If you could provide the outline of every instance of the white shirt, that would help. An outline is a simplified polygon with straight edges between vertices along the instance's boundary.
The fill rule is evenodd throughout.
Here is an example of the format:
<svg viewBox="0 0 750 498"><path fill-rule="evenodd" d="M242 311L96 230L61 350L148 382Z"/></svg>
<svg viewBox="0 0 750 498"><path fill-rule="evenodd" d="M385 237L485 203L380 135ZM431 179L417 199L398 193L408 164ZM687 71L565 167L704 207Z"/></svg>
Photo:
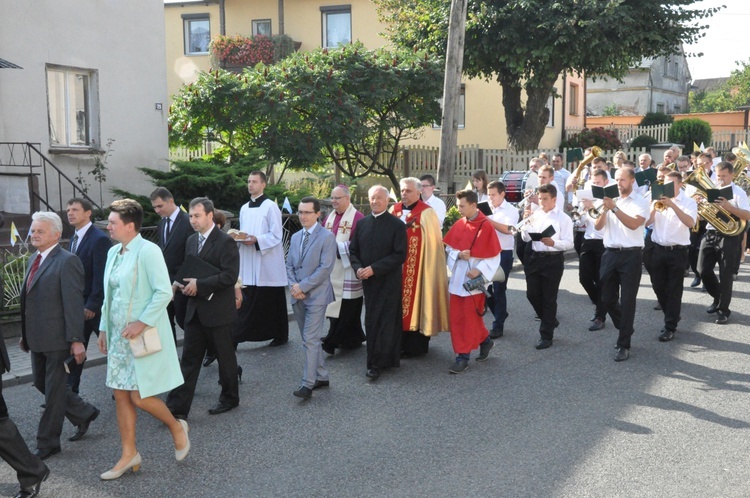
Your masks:
<svg viewBox="0 0 750 498"><path fill-rule="evenodd" d="M730 183L732 189L733 195L733 199L727 201L734 206L740 209L745 210L750 210L750 206L748 202L747 194L738 186L733 182ZM715 227L709 223L708 223L706 227L707 230L715 230Z"/></svg>
<svg viewBox="0 0 750 498"><path fill-rule="evenodd" d="M567 169L561 168L560 170L556 170L554 174L554 179L558 188L558 194L562 193L567 201L568 198L566 190L566 185L567 181L571 174Z"/></svg>
<svg viewBox="0 0 750 498"><path fill-rule="evenodd" d="M532 241L529 232L539 233L551 226L555 229L556 233L551 237L554 242L554 246L550 247L539 241L532 242L532 249L536 252L561 252L573 248L574 244L573 237L573 226L571 218L561 210L556 207L547 213L542 210L538 210L531 214L532 220L529 227L521 232L523 240L527 242Z"/></svg>
<svg viewBox="0 0 750 498"><path fill-rule="evenodd" d="M690 239L691 227L684 225L672 208L668 208L662 212L656 211L655 213L652 236L652 241L657 244L664 246L686 246L690 245ZM678 195L674 197L673 202L686 214L691 217L694 226L697 216L697 206L696 202L681 190Z"/></svg>
<svg viewBox="0 0 750 498"><path fill-rule="evenodd" d="M199 247L202 251L202 248L200 242L200 237L203 237L203 242L204 246L207 239L216 225L212 224L210 228L204 233L199 233L199 237L198 241Z"/></svg>
<svg viewBox="0 0 750 498"><path fill-rule="evenodd" d="M446 206L444 202L439 198L435 195L431 195L429 199L423 199L424 202L434 209L438 218L441 230L443 228L443 224L446 216Z"/></svg>
<svg viewBox="0 0 750 498"><path fill-rule="evenodd" d="M310 228L306 229L303 226L302 230L303 234L302 235L302 239L300 243L300 252L304 244L305 235L304 234L305 231L309 233L308 237L312 235L318 225L316 221ZM309 244L309 240L308 238L308 242Z"/></svg>
<svg viewBox="0 0 750 498"><path fill-rule="evenodd" d="M609 248L613 248L644 247L644 226L642 225L635 230L631 230L622 223L612 211L608 211L605 215L607 217L603 232L604 247ZM648 201L635 192L631 192L629 196L625 198L620 197L616 202L616 206L626 214L632 217L640 216L645 220L649 219L650 210Z"/></svg>
<svg viewBox="0 0 750 498"><path fill-rule="evenodd" d="M78 238L76 244L76 251L77 251L85 235L91 226L93 225L91 221L84 226L78 230L75 231L75 234Z"/></svg>
<svg viewBox="0 0 750 498"><path fill-rule="evenodd" d="M519 220L519 214L517 208L504 199L503 202L497 207L491 206L492 210L492 215L488 218L491 220L506 225L512 226L517 224ZM495 230L502 250L513 250L515 242L514 236Z"/></svg>
<svg viewBox="0 0 750 498"><path fill-rule="evenodd" d="M52 250L53 249L58 245L60 244L56 243L44 251L38 254L41 254L40 267L41 265ZM33 259L32 261L31 259L32 263L33 265Z"/></svg>
<svg viewBox="0 0 750 498"><path fill-rule="evenodd" d="M240 276L244 286L286 287L288 284L284 256L282 218L280 210L275 202L265 199L259 207L251 208L245 203L240 210L240 230L257 238L258 250L255 245L238 244L240 255Z"/></svg>
<svg viewBox="0 0 750 498"><path fill-rule="evenodd" d="M171 220L167 223L165 223L164 232L163 234L165 242L168 240L167 233L170 232L174 229L174 225L181 208L177 207L169 216L163 218Z"/></svg>
<svg viewBox="0 0 750 498"><path fill-rule="evenodd" d="M565 199L564 194L565 196L565 191L558 190L556 198L556 209L557 209L564 213ZM538 204L531 202L530 207L531 211L534 212L540 208Z"/></svg>

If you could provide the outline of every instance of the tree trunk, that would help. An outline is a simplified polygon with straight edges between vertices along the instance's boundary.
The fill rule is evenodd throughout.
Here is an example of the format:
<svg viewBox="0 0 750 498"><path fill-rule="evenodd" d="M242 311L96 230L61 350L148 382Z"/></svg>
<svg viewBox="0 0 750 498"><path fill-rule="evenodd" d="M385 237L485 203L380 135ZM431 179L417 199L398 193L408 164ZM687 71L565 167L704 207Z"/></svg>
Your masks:
<svg viewBox="0 0 750 498"><path fill-rule="evenodd" d="M537 149L544 134L551 110L547 108L547 101L553 90L554 81L546 81L540 86L526 88L526 98L525 108L522 99L522 89L517 78L511 77L506 78L498 77L503 91L503 103L506 121L506 127L508 138L508 147L514 151Z"/></svg>

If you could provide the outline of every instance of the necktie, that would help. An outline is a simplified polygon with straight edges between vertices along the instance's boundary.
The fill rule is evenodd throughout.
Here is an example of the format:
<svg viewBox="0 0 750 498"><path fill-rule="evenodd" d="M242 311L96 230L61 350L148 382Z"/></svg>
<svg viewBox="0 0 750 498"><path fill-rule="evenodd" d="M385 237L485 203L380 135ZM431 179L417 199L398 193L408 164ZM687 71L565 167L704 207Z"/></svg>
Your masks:
<svg viewBox="0 0 750 498"><path fill-rule="evenodd" d="M309 231L305 230L304 236L303 237L303 241L300 256L304 256L307 244L309 239L310 233Z"/></svg>
<svg viewBox="0 0 750 498"><path fill-rule="evenodd" d="M201 234L199 234L198 241L199 242L198 247L198 253L200 253L203 247L206 238Z"/></svg>
<svg viewBox="0 0 750 498"><path fill-rule="evenodd" d="M77 232L71 240L70 248L70 252L74 254L76 253L78 242L78 238Z"/></svg>
<svg viewBox="0 0 750 498"><path fill-rule="evenodd" d="M27 282L27 290L29 289L36 273L38 271L42 258L41 254L38 254L32 265L31 270L30 270Z"/></svg>
<svg viewBox="0 0 750 498"><path fill-rule="evenodd" d="M171 218L167 217L166 219L165 217L166 222L165 235L165 243L168 239L171 231Z"/></svg>

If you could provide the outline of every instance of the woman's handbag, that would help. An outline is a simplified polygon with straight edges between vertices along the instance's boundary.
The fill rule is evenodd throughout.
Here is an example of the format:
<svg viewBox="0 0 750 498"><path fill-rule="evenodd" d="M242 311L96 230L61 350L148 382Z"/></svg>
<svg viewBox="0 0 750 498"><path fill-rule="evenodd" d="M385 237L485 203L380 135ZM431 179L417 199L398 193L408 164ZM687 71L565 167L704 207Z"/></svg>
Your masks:
<svg viewBox="0 0 750 498"><path fill-rule="evenodd" d="M147 326L140 335L129 340L131 351L134 357L139 358L153 354L162 350L162 346L157 328L152 326ZM130 323L131 312L138 270L138 261L136 261L136 267L134 273L131 297L128 313L127 323Z"/></svg>

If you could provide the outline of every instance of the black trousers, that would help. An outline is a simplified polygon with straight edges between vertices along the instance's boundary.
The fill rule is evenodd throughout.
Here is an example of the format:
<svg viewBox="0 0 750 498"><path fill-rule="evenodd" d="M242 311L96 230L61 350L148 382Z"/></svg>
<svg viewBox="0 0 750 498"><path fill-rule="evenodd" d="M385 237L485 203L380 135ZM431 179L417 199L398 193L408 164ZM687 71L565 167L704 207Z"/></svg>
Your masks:
<svg viewBox="0 0 750 498"><path fill-rule="evenodd" d="M527 298L537 315L541 320L539 330L541 338L551 340L558 323L556 316L557 308L557 299L560 282L564 271L564 255L563 251L552 253L539 253L532 251L528 254L524 268L527 286Z"/></svg>
<svg viewBox="0 0 750 498"><path fill-rule="evenodd" d="M698 264L698 269L706 290L718 304L718 309L724 313L728 312L732 296L733 278L735 263L739 256L740 244L738 243L739 235L730 237L726 236L715 230L707 230L706 234L701 243ZM719 265L719 278L714 272L714 268Z"/></svg>
<svg viewBox="0 0 750 498"><path fill-rule="evenodd" d="M341 347L349 349L360 347L365 340L365 335L362 326L361 318L364 299L361 295L359 298L346 299L342 299L341 306L338 319L333 317L329 318L330 326L327 336L322 341L325 346L335 349Z"/></svg>
<svg viewBox="0 0 750 498"><path fill-rule="evenodd" d="M30 451L24 440L13 421L9 417L6 404L2 394L2 384L0 381L0 457L4 460L16 471L18 480L21 487L29 487L33 485L43 477L47 470L46 465Z"/></svg>
<svg viewBox="0 0 750 498"><path fill-rule="evenodd" d="M689 262L691 270L696 278L700 276L698 269L698 259L700 250L701 242L706 232L706 222L703 220L699 220L699 227L697 231L691 231L690 239Z"/></svg>
<svg viewBox="0 0 750 498"><path fill-rule="evenodd" d="M601 261L600 271L601 295L603 306L612 319L614 325L619 331L617 346L630 349L631 337L634 331L634 321L636 308L637 294L641 278L642 250L638 248L632 250L618 251L605 248Z"/></svg>
<svg viewBox="0 0 750 498"><path fill-rule="evenodd" d="M600 271L601 260L604 252L603 240L599 239L585 239L582 244L581 249L579 265L579 281L587 293L592 303L596 305L595 317L604 320L606 313L601 300Z"/></svg>
<svg viewBox="0 0 750 498"><path fill-rule="evenodd" d="M77 426L85 422L95 413L96 408L85 401L71 390L67 383L68 374L64 371L64 361L71 355L68 350L47 352L31 352L31 360L34 385L45 397L46 406L40 419L37 436L37 448L44 449L59 447L64 419L68 419L72 425Z"/></svg>
<svg viewBox="0 0 750 498"><path fill-rule="evenodd" d="M644 241L644 247L642 253L642 260L643 266L650 275L652 270L652 261L653 253L655 245L652 239L653 228L646 228L645 232Z"/></svg>
<svg viewBox="0 0 750 498"><path fill-rule="evenodd" d="M98 311L92 319L84 321L84 330L82 336L84 347L88 348L90 337L93 332L98 338L98 329L101 318L101 313ZM85 359L84 362L80 364L75 364L70 370L68 378L68 384L74 393L79 393L80 381L85 362Z"/></svg>
<svg viewBox="0 0 750 498"><path fill-rule="evenodd" d="M580 257L582 250L582 246L585 240L585 231L574 231L574 247L576 254Z"/></svg>
<svg viewBox="0 0 750 498"><path fill-rule="evenodd" d="M212 341L215 348L221 386L219 401L234 406L239 405L239 391L237 369L237 361L231 334L234 328L234 324L211 327L201 325L197 312L185 326L185 331L182 356L180 366L185 383L170 392L167 398L166 404L174 415L185 419L189 415L208 341Z"/></svg>
<svg viewBox="0 0 750 498"><path fill-rule="evenodd" d="M655 244L652 260L652 269L650 274L652 286L664 314L664 328L671 331L675 331L680 319L681 304L684 286L684 272L686 263L688 259L688 246L671 249Z"/></svg>

